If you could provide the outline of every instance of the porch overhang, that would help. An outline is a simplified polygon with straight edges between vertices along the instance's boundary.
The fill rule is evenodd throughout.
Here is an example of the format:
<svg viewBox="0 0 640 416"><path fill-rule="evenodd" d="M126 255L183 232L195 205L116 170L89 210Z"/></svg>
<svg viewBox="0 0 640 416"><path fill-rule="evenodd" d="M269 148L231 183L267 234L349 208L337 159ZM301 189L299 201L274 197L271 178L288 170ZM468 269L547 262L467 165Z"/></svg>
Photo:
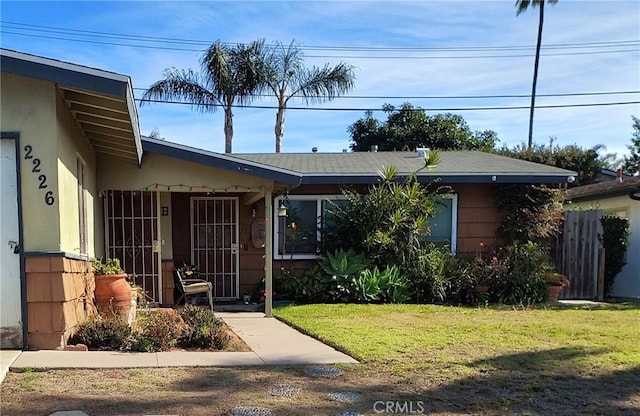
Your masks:
<svg viewBox="0 0 640 416"><path fill-rule="evenodd" d="M140 164L142 157L142 148L137 110L135 104L131 79L124 75L5 49L0 49L0 66L4 72L55 83L79 127L97 153L108 155Z"/></svg>

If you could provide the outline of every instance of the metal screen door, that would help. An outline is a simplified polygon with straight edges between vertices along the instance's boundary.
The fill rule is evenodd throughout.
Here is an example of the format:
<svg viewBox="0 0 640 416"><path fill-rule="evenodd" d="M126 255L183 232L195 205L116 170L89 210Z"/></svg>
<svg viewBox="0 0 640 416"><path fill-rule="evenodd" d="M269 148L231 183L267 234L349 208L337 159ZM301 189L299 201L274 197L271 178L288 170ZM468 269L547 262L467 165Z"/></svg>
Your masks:
<svg viewBox="0 0 640 416"><path fill-rule="evenodd" d="M135 278L135 283L143 288L147 296L157 302L161 302L160 262L158 248L158 219L157 196L155 192L125 191L106 191L104 213L105 211L105 239L108 258L116 258L120 260L122 267L127 274L133 274Z"/></svg>
<svg viewBox="0 0 640 416"><path fill-rule="evenodd" d="M239 213L238 198L211 197L201 198L193 197L191 201L191 214L192 264L199 266L199 277L213 283L213 294L216 299L237 299L239 290L238 271L239 267L238 244L238 217Z"/></svg>

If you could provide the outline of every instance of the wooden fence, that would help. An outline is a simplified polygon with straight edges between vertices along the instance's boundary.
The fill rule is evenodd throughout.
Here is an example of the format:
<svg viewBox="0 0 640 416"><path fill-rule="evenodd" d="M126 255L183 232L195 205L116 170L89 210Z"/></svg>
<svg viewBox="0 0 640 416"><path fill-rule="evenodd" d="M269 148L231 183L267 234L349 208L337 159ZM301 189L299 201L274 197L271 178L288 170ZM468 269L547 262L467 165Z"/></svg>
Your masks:
<svg viewBox="0 0 640 416"><path fill-rule="evenodd" d="M602 226L600 222L603 210L590 210L588 211L566 211L563 232L558 238L555 245L554 261L557 271L567 276L571 283L570 288L565 288L561 294L562 299L596 299L598 295L599 251L602 246L598 238L602 233Z"/></svg>

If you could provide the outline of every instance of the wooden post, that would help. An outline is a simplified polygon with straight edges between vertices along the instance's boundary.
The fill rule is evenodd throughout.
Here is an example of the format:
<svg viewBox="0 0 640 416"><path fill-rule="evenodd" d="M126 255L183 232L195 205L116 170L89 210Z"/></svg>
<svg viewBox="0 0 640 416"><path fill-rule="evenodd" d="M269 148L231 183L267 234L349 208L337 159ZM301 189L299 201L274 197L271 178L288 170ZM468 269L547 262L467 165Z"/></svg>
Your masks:
<svg viewBox="0 0 640 416"><path fill-rule="evenodd" d="M597 292L597 301L604 301L604 293L605 285L604 281L605 265L605 248L600 248L599 251L598 271Z"/></svg>
<svg viewBox="0 0 640 416"><path fill-rule="evenodd" d="M265 227L266 231L265 244L265 317L272 317L272 304L273 294L272 290L273 264L273 226L272 222L274 217L272 207L273 200L272 193L272 187L270 184L265 191Z"/></svg>

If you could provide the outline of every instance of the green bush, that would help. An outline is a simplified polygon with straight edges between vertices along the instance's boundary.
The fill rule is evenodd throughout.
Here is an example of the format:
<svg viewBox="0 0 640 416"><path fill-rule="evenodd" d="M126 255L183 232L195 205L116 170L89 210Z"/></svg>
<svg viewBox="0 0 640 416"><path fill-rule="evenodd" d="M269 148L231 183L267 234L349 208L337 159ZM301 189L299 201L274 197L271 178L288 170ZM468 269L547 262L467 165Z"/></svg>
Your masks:
<svg viewBox="0 0 640 416"><path fill-rule="evenodd" d="M605 250L605 294L608 294L613 286L614 280L626 263L625 258L629 243L630 227L628 219L611 214L603 216L600 220L603 228L603 233L600 239Z"/></svg>
<svg viewBox="0 0 640 416"><path fill-rule="evenodd" d="M352 248L347 251L340 249L332 253L328 252L324 258L320 260L320 266L331 278L326 286L332 301L349 301L354 298L353 289L353 284L362 271L366 269L370 264L363 253L356 253Z"/></svg>
<svg viewBox="0 0 640 416"><path fill-rule="evenodd" d="M542 302L547 298L546 283L544 275L552 270L551 263L548 255L540 245L532 242L506 247L497 261L502 266L491 285L491 299L500 303L507 304L529 305L538 302Z"/></svg>
<svg viewBox="0 0 640 416"><path fill-rule="evenodd" d="M167 351L176 346L179 339L185 335L189 329L179 314L174 310L161 309L153 311L139 311L136 324L136 328L132 336L131 345L130 349L133 351L150 352L161 351Z"/></svg>
<svg viewBox="0 0 640 416"><path fill-rule="evenodd" d="M400 269L395 266L388 267L380 271L377 266L372 269L366 269L361 272L359 276L354 279L353 283L353 287L351 291L356 302L370 303L374 302L391 303L406 303L410 298L407 282L405 278L400 274Z"/></svg>
<svg viewBox="0 0 640 416"><path fill-rule="evenodd" d="M403 266L404 271L408 278L410 291L414 301L419 303L430 302L436 302L461 303L461 293L469 284L469 274L470 264L466 259L459 257L452 253L448 247L440 247L430 244L420 252L413 261Z"/></svg>
<svg viewBox="0 0 640 416"><path fill-rule="evenodd" d="M131 334L131 330L127 323L122 320L115 317L109 318L104 318L96 317L83 322L77 327L76 332L68 341L69 344L85 344L89 349L96 350L122 350L126 348L128 339Z"/></svg>
<svg viewBox="0 0 640 416"><path fill-rule="evenodd" d="M187 305L178 309L178 313L188 328L183 335L178 341L179 346L186 348L197 348L222 350L230 343L230 337L225 330L222 320L215 317L214 313L210 310L191 305Z"/></svg>

